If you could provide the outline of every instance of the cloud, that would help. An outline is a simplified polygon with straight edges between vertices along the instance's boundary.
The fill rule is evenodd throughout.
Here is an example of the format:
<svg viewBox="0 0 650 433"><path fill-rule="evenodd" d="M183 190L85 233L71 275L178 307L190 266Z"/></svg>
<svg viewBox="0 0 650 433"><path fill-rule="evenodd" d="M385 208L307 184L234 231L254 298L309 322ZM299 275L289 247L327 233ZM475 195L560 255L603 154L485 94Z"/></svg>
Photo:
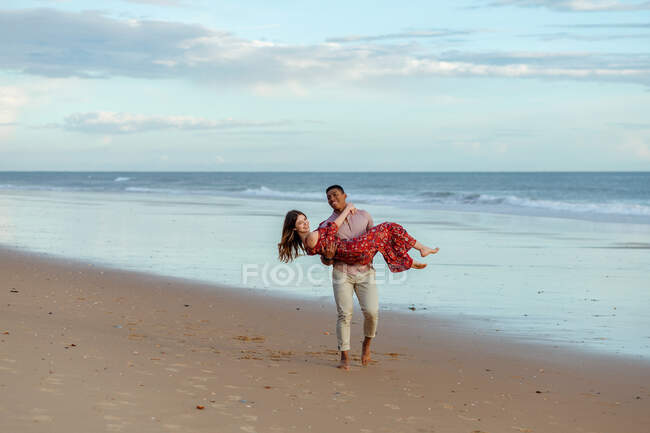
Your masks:
<svg viewBox="0 0 650 433"><path fill-rule="evenodd" d="M417 31L413 31L398 33L391 33L379 35L362 36L358 35L354 35L343 37L328 38L325 42L338 43L367 42L385 40L405 39L428 38L445 38L454 36L465 35L473 33L469 31L459 31L444 29L439 30Z"/></svg>
<svg viewBox="0 0 650 433"><path fill-rule="evenodd" d="M13 127L17 125L18 114L21 108L27 104L29 98L22 88L14 86L0 86L0 138L6 137L12 133L14 128Z"/></svg>
<svg viewBox="0 0 650 433"><path fill-rule="evenodd" d="M594 41L605 41L627 39L650 39L650 33L613 35L612 34L602 35L582 35L566 32L557 32L555 33L545 33L521 35L522 37L539 39L543 41L564 40L571 40L591 42Z"/></svg>
<svg viewBox="0 0 650 433"><path fill-rule="evenodd" d="M125 0L127 3L144 4L163 6L182 7L187 6L187 1L179 0Z"/></svg>
<svg viewBox="0 0 650 433"><path fill-rule="evenodd" d="M495 6L542 7L558 11L581 12L620 11L627 11L650 10L650 1L643 1L627 2L612 0L493 0L480 3L488 7Z"/></svg>
<svg viewBox="0 0 650 433"><path fill-rule="evenodd" d="M617 146L620 150L625 152L630 153L640 160L645 160L650 161L650 140L646 134L634 133L636 134L628 134L623 137Z"/></svg>
<svg viewBox="0 0 650 433"><path fill-rule="evenodd" d="M188 116L158 116L126 113L104 112L88 112L71 114L65 118L63 125L57 125L69 131L104 134L122 134L137 133L170 129L191 131L210 130L223 130L269 128L291 125L289 121L262 122L246 121L238 121L230 118L221 120L211 120Z"/></svg>
<svg viewBox="0 0 650 433"><path fill-rule="evenodd" d="M650 28L650 23L609 23L605 24L601 23L594 24L584 24L562 25L548 25L545 27L570 28L574 28L579 29L590 28L588 29L597 28L618 29L625 28Z"/></svg>
<svg viewBox="0 0 650 433"><path fill-rule="evenodd" d="M366 40L364 44L327 42L313 45L282 44L241 38L197 25L172 22L121 20L104 16L97 12L70 13L46 9L0 11L0 69L44 76L98 78L121 76L140 78L179 78L224 86L244 85L261 94L271 94L280 86L291 88L296 95L307 94L310 86L330 86L393 77L490 77L597 80L606 80L650 84L650 60L647 54L567 53L524 52L431 52L421 46L381 44ZM364 38L385 38L408 33L397 33Z"/></svg>
<svg viewBox="0 0 650 433"><path fill-rule="evenodd" d="M626 129L637 130L650 130L650 123L643 123L623 122L617 122L619 123L615 123L615 125L622 127Z"/></svg>
<svg viewBox="0 0 650 433"><path fill-rule="evenodd" d="M65 77L74 76L90 78L117 75L136 77L166 77L167 66L155 64L155 60L182 58L187 50L183 44L199 38L214 37L216 33L201 26L157 21L118 20L107 17L98 12L69 13L49 9L2 10L0 13L0 64L0 68L51 77Z"/></svg>

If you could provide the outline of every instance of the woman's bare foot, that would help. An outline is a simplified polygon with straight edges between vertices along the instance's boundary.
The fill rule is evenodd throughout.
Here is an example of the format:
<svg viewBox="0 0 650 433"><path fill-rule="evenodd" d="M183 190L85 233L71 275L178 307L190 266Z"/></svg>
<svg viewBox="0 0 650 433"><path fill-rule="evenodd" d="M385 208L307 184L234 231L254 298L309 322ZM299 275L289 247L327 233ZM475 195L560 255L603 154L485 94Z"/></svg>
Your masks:
<svg viewBox="0 0 650 433"><path fill-rule="evenodd" d="M421 256L424 257L430 254L436 254L439 250L439 248L435 248L423 247L420 251Z"/></svg>
<svg viewBox="0 0 650 433"><path fill-rule="evenodd" d="M343 370L348 371L350 370L350 363L348 353L348 351L341 351L341 358L338 366L336 367Z"/></svg>
<svg viewBox="0 0 650 433"><path fill-rule="evenodd" d="M428 264L421 263L414 261L413 260L411 268L416 269L424 269L427 265Z"/></svg>
<svg viewBox="0 0 650 433"><path fill-rule="evenodd" d="M362 345L362 349L361 362L363 366L367 366L370 362L371 360L371 356L370 345L372 338L366 337L365 337Z"/></svg>
<svg viewBox="0 0 650 433"><path fill-rule="evenodd" d="M440 248L433 248L433 249L422 244L418 241L417 240L413 247L419 251L420 251L421 256L424 257L430 254L434 254L438 252Z"/></svg>

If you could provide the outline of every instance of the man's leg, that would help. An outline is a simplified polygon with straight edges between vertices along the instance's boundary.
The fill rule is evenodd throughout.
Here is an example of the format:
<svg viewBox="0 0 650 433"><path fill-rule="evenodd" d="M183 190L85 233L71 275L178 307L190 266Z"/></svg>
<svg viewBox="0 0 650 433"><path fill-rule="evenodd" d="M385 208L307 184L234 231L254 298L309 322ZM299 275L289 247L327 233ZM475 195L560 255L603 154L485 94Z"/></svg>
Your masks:
<svg viewBox="0 0 650 433"><path fill-rule="evenodd" d="M347 273L333 269L332 273L333 291L338 313L336 331L338 344L338 348L341 353L341 361L338 367L349 371L350 330L353 308L353 296L354 286Z"/></svg>
<svg viewBox="0 0 650 433"><path fill-rule="evenodd" d="M371 354L370 347L372 339L375 337L378 321L379 304L378 303L378 292L375 279L375 270L371 269L366 273L358 277L355 289L360 306L364 316L364 339L362 347L362 355L361 357L362 365L367 365L371 360Z"/></svg>

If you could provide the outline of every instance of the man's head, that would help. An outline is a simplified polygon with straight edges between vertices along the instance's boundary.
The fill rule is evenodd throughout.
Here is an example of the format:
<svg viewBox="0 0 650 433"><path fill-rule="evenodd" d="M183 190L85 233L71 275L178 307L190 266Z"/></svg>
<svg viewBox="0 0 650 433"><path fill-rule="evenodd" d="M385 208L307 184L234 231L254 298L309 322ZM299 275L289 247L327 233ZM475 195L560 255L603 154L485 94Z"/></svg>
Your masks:
<svg viewBox="0 0 650 433"><path fill-rule="evenodd" d="M345 193L343 189L340 185L331 185L326 190L327 199L330 206L336 211L341 212L345 208L347 195Z"/></svg>

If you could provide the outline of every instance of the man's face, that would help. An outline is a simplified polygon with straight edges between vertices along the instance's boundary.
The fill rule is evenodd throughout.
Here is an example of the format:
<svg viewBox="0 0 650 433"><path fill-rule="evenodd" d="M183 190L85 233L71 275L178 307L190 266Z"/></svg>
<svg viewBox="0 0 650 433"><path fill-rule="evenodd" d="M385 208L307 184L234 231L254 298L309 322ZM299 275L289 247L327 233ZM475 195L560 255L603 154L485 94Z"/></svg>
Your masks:
<svg viewBox="0 0 650 433"><path fill-rule="evenodd" d="M329 205L336 211L341 211L345 208L347 195L341 192L338 188L334 188L327 193L327 197Z"/></svg>

